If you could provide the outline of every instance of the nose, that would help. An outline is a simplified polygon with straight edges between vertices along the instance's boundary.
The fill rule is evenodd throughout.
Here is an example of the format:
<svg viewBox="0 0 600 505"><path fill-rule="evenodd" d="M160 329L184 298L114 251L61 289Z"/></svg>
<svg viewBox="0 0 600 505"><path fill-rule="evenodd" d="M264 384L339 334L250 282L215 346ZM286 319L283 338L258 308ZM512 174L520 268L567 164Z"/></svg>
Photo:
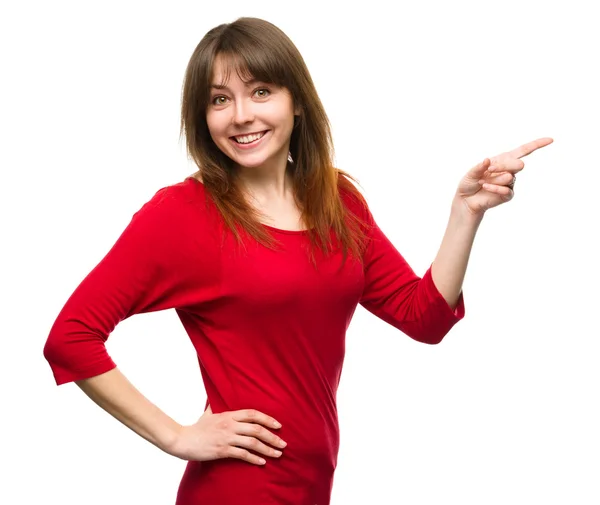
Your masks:
<svg viewBox="0 0 600 505"><path fill-rule="evenodd" d="M236 124L251 123L254 119L254 114L252 104L247 102L247 101L242 99L235 102L233 118L233 123Z"/></svg>

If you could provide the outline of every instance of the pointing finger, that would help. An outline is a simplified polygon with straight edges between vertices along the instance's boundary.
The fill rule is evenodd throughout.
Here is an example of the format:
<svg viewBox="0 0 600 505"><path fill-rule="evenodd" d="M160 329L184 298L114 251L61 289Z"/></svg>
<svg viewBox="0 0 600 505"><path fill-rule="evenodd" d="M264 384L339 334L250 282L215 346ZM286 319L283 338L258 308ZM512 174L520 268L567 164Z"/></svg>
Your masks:
<svg viewBox="0 0 600 505"><path fill-rule="evenodd" d="M509 153L512 157L519 158L525 157L533 152L538 149L547 146L553 142L552 138L547 137L545 138L541 138L525 144L513 150Z"/></svg>

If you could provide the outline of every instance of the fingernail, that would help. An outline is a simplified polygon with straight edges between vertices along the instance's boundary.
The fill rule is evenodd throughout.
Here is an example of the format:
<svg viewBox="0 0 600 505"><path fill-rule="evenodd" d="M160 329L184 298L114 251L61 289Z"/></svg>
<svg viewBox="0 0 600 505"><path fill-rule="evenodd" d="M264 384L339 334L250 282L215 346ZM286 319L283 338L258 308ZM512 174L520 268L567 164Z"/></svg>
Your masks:
<svg viewBox="0 0 600 505"><path fill-rule="evenodd" d="M273 424L275 428L281 428L282 425L278 422L277 421L273 423L275 424Z"/></svg>
<svg viewBox="0 0 600 505"><path fill-rule="evenodd" d="M265 460L261 458L260 460L259 458L259 463L262 464L266 464L266 461Z"/></svg>

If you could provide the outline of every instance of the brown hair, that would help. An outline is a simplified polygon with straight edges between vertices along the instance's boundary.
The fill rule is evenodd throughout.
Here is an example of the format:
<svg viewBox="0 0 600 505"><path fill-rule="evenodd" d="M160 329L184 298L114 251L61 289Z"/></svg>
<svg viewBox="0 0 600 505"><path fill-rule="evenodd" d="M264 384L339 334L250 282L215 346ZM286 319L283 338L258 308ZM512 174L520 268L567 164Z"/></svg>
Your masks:
<svg viewBox="0 0 600 505"><path fill-rule="evenodd" d="M294 118L294 128L291 135L288 168L293 176L295 201L302 213L302 219L308 230L311 246L318 245L326 255L332 247L330 233L332 229L342 247L344 262L348 252L361 261L365 245L364 218L350 211L342 202L340 191L348 193L366 207L364 198L351 181L359 182L348 173L333 166L334 149L329 121L306 65L298 49L282 30L269 22L258 18L242 17L232 23L219 25L207 32L193 52L187 67L183 84L180 135L185 131L187 152L199 168L195 175L200 175L207 191L214 201L226 224L240 243L239 226L259 242L268 247L273 247L273 238L259 222L257 211L248 204L241 189L236 183L236 173L232 160L217 147L210 136L206 120L206 113L210 98L210 88L216 56L221 56L226 65L226 80L233 68L243 80L254 79L286 88L291 94L294 106L300 105L301 113ZM315 263L313 251L311 247L311 262Z"/></svg>

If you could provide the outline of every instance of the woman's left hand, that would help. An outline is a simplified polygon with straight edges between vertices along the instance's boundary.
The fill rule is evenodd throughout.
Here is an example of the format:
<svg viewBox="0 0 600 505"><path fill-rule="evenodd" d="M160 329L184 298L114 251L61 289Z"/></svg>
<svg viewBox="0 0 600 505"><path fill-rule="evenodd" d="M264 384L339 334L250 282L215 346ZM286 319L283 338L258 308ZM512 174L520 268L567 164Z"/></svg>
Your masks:
<svg viewBox="0 0 600 505"><path fill-rule="evenodd" d="M553 143L553 138L541 138L523 145L509 152L502 153L494 157L485 159L469 171L460 182L457 191L456 198L462 201L473 215L483 215L489 209L511 200L514 195L513 185L516 178L515 174L523 170L524 164L521 159L538 149Z"/></svg>

